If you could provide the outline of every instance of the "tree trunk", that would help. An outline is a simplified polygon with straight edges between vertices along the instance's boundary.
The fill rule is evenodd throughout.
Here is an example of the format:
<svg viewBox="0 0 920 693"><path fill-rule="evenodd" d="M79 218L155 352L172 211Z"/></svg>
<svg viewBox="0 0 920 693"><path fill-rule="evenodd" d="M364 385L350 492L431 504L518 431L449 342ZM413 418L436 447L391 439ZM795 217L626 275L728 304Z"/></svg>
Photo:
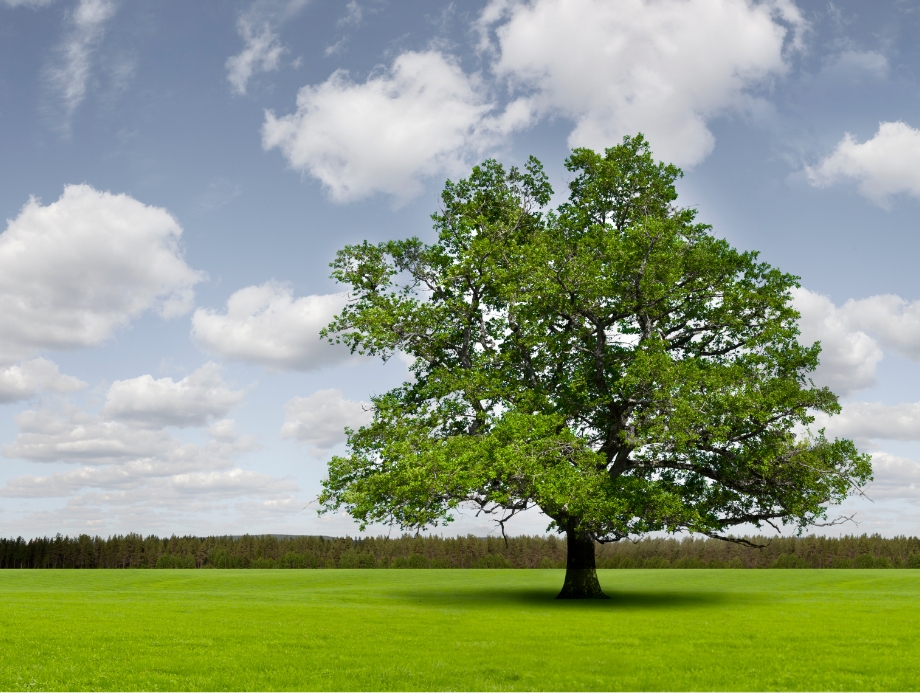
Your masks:
<svg viewBox="0 0 920 693"><path fill-rule="evenodd" d="M585 533L568 528L566 532L567 542L567 562L565 579L563 587L556 599L609 599L603 593L599 584L596 573L595 552L595 545L593 539Z"/></svg>

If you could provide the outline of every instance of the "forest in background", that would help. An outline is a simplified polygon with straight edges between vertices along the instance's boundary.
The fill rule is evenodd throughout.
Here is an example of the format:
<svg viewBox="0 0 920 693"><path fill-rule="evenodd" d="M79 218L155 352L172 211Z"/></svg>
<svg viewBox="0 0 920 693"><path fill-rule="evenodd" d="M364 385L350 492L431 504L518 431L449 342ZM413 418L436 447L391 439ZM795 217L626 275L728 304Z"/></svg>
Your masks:
<svg viewBox="0 0 920 693"><path fill-rule="evenodd" d="M425 568L565 568L566 540L554 536L493 537L384 537L368 538L260 535L162 538L135 534L105 538L82 535L75 537L58 536L32 539L0 539L0 569L37 568ZM863 536L777 538L747 537L763 547L758 548L707 538L653 538L596 545L597 568L920 568L920 538Z"/></svg>

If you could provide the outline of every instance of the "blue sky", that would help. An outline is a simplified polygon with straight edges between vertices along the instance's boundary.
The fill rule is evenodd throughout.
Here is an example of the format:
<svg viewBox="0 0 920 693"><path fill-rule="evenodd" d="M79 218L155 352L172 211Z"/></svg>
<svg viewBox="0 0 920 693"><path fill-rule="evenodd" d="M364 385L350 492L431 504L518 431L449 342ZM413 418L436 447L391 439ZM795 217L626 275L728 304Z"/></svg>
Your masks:
<svg viewBox="0 0 920 693"><path fill-rule="evenodd" d="M0 534L241 533L355 534L347 516L316 517L314 500L329 457L344 449L342 427L362 423L368 398L403 381L406 363L361 360L322 343L316 334L345 300L327 274L335 250L347 243L417 235L428 240L442 184L489 156L517 165L533 153L543 161L560 200L568 181L562 162L573 145L601 149L642 130L659 157L684 167L680 201L731 242L802 278L796 297L805 341L821 340L825 350L816 380L840 393L844 413L820 424L873 454L877 478L862 498L834 510L860 522L825 531L916 535L920 529L920 228L920 6L908 0L482 0L478 2L283 0L142 3L113 0L0 0L0 254ZM484 518L462 516L452 532L484 534L493 529ZM534 514L520 518L511 531L542 533L547 518Z"/></svg>

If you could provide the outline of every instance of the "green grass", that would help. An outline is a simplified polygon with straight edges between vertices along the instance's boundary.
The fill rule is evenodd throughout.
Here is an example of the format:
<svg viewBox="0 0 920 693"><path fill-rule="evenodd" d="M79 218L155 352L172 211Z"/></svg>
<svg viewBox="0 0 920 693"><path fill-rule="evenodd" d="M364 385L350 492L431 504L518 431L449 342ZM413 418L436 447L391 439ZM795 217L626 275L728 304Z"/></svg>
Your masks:
<svg viewBox="0 0 920 693"><path fill-rule="evenodd" d="M920 570L641 570L599 571L602 585L612 599L606 602L554 602L563 578L561 570L326 570L46 571L0 571L0 690L51 689L74 690L428 689L823 690L917 690L920 685Z"/></svg>

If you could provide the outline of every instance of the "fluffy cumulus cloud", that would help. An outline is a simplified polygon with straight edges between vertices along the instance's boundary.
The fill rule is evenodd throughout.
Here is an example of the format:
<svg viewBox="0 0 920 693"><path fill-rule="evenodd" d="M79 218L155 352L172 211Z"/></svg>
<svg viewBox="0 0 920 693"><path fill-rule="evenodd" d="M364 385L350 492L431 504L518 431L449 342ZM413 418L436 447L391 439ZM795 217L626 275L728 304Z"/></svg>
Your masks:
<svg viewBox="0 0 920 693"><path fill-rule="evenodd" d="M136 531L139 526L155 528L158 522L171 529L189 519L200 518L202 513L225 513L240 505L247 514L273 515L297 512L300 508L292 495L299 490L293 479L276 477L236 467L238 457L259 447L251 437L239 437L231 420L219 420L209 427L210 441L203 443L184 443L162 428L142 427L112 419L103 413L96 416L74 407L29 409L16 417L20 435L2 450L5 456L40 463L61 463L74 465L73 469L42 475L28 474L9 479L0 490L0 496L11 498L65 498L68 505L51 519L60 526L97 526L108 518L123 518L123 525ZM208 367L179 383L162 382L146 393L147 414L160 418L173 402L176 388L196 388L209 378ZM201 401L201 392L192 394L197 417L204 408L214 415L227 407ZM137 415L139 406L128 406L129 416ZM126 391L116 388L116 397L108 402L117 401ZM130 392L129 405L136 404L136 393ZM222 389L212 376L209 383ZM30 518L31 523L40 522L38 516ZM152 424L148 415L143 424Z"/></svg>
<svg viewBox="0 0 920 693"><path fill-rule="evenodd" d="M258 286L252 286L239 290L229 298L224 312L196 309L192 319L192 337L202 349L230 360L260 364L274 370L312 370L344 361L350 357L346 348L330 345L319 337L319 333L346 304L346 294L312 295L295 299L290 288L274 281Z"/></svg>
<svg viewBox="0 0 920 693"><path fill-rule="evenodd" d="M318 390L308 397L294 397L285 406L286 420L281 430L282 437L299 441L308 445L314 455L321 455L345 440L345 427L356 429L370 422L372 414L368 403L346 399L340 390L334 389Z"/></svg>
<svg viewBox="0 0 920 693"><path fill-rule="evenodd" d="M829 435L854 439L864 447L875 447L877 440L920 441L920 402L890 405L877 402L848 402L843 405L841 413L830 418L823 414L816 418L816 427L825 427Z"/></svg>
<svg viewBox="0 0 920 693"><path fill-rule="evenodd" d="M841 396L874 385L877 365L883 356L883 348L915 361L920 361L920 302L910 303L896 296L884 295L849 301L838 307L826 296L800 289L793 292L795 305L801 314L802 342L809 343L820 339L822 345L821 364L815 375L817 384L828 386ZM881 451L885 441L920 442L920 401L895 404L851 400L843 402L841 414L830 416L818 413L812 429L825 429L828 436L852 439L861 451L873 450L874 481L866 491L870 498L913 498L919 500L920 463Z"/></svg>
<svg viewBox="0 0 920 693"><path fill-rule="evenodd" d="M202 463L207 468L225 466L233 455L256 448L254 438L238 436L232 419L217 419L242 400L245 392L229 390L221 379L217 365L209 363L177 383L169 378L155 380L149 375L112 383L102 410L97 415L72 404L43 405L20 413L14 418L20 431L12 443L3 447L5 457L41 462L78 463L88 465L107 465L116 464L150 465L158 471L171 474L200 471ZM188 427L205 425L209 420L211 443L205 446L180 442L165 429L170 426Z"/></svg>
<svg viewBox="0 0 920 693"><path fill-rule="evenodd" d="M179 244L182 230L176 220L164 209L148 206L124 194L100 192L87 185L69 185L58 200L44 207L38 199L31 199L0 235L0 313L5 317L0 339L0 362L9 363L32 356L41 349L61 350L100 345L118 329L151 308L167 319L189 312L192 306L194 285L203 279L203 274L187 266Z"/></svg>
<svg viewBox="0 0 920 693"><path fill-rule="evenodd" d="M857 300L851 299L846 302L841 309L848 317L852 324L857 325L875 335L883 346L914 362L920 362L920 300L910 302L896 295L886 294Z"/></svg>
<svg viewBox="0 0 920 693"><path fill-rule="evenodd" d="M705 159L715 144L706 122L713 117L746 109L751 103L751 91L788 69L785 52L798 45L806 22L791 0L619 0L491 0L478 20L485 48L495 51L494 74L507 81L537 115L562 115L575 121L569 144L601 149L641 130L649 138L657 157L689 167Z"/></svg>
<svg viewBox="0 0 920 693"><path fill-rule="evenodd" d="M403 202L420 192L424 178L465 171L470 156L489 146L514 126L513 119L494 119L488 115L493 108L484 95L478 80L464 73L460 66L438 51L401 53L388 69L375 71L364 81L354 81L346 71L338 70L323 84L305 86L298 92L296 112L281 117L268 110L262 132L265 149L279 148L293 169L307 173L321 181L334 201L344 202L383 192Z"/></svg>
<svg viewBox="0 0 920 693"><path fill-rule="evenodd" d="M69 17L70 28L58 51L58 60L48 73L48 81L60 98L67 120L85 97L91 73L93 54L104 36L106 23L115 15L116 5L112 0L80 0ZM28 4L39 4L34 1Z"/></svg>
<svg viewBox="0 0 920 693"><path fill-rule="evenodd" d="M896 295L878 295L862 299L851 299L838 307L828 297L803 289L793 290L794 304L801 314L800 324L803 343L822 341L821 365L816 373L816 382L830 387L841 395L874 385L877 364L883 357L883 347L913 361L920 362L920 301L909 302Z"/></svg>
<svg viewBox="0 0 920 693"><path fill-rule="evenodd" d="M0 368L0 403L8 403L28 399L42 392L49 392L64 394L75 392L86 388L86 383L74 377L61 374L56 364L44 358L37 358L17 365Z"/></svg>
<svg viewBox="0 0 920 693"><path fill-rule="evenodd" d="M706 124L710 118L747 109L757 100L752 92L788 69L787 53L799 45L806 24L792 0L635 0L491 0L476 21L492 80L464 72L454 59L437 50L403 52L386 68L378 68L361 82L340 69L322 83L301 88L295 112L280 116L267 111L262 132L264 149L279 148L291 167L321 180L333 200L345 202L382 192L402 202L419 193L426 178L465 173L472 159L501 146L512 132L528 127L543 117L565 116L575 122L569 144L602 148L641 130L649 137L658 156L683 165L697 164L712 150L714 139ZM508 102L500 108L497 95L506 86L510 88ZM265 38L263 51L269 56L273 44Z"/></svg>
<svg viewBox="0 0 920 693"><path fill-rule="evenodd" d="M39 462L76 462L100 464L122 461L162 458L181 453L181 446L164 430L141 430L123 423L92 415L76 408L69 407L62 410L43 408L26 410L15 417L20 432L13 442L3 447L4 456Z"/></svg>
<svg viewBox="0 0 920 693"><path fill-rule="evenodd" d="M132 461L124 464L103 466L84 466L64 472L59 472L46 476L24 475L8 480L6 487L0 490L0 495L8 497L25 497L42 498L71 496L86 488L102 490L106 492L136 490L147 484L164 478L163 465L157 465L143 461ZM168 471L176 471L176 466Z"/></svg>
<svg viewBox="0 0 920 693"><path fill-rule="evenodd" d="M904 194L920 199L920 131L902 122L883 122L873 139L860 143L848 132L832 152L813 167L806 167L806 173L811 184L820 187L826 187L842 181L855 181L859 193L884 208L888 208L892 195Z"/></svg>
<svg viewBox="0 0 920 693"><path fill-rule="evenodd" d="M245 395L245 391L229 389L221 378L219 365L209 362L178 383L171 378L154 379L150 374L131 379L116 381L110 386L102 414L114 420L126 422L149 428L160 428L166 426L204 426L208 421L223 417L235 406L240 403Z"/></svg>
<svg viewBox="0 0 920 693"><path fill-rule="evenodd" d="M826 296L803 289L794 289L793 294L795 308L801 313L800 326L802 343L811 344L820 340L822 348L819 366L813 377L817 384L829 387L835 392L842 395L874 385L876 378L877 366L884 356L877 341L851 320L851 315L844 308L839 308Z"/></svg>
<svg viewBox="0 0 920 693"><path fill-rule="evenodd" d="M235 428L235 421L231 419L223 419L212 424L207 429L209 435L216 440L226 442L234 442L238 437Z"/></svg>
<svg viewBox="0 0 920 693"><path fill-rule="evenodd" d="M882 452L873 453L872 461L874 481L869 484L866 490L867 495L873 500L892 499L908 499L920 504L920 461L915 460Z"/></svg>

